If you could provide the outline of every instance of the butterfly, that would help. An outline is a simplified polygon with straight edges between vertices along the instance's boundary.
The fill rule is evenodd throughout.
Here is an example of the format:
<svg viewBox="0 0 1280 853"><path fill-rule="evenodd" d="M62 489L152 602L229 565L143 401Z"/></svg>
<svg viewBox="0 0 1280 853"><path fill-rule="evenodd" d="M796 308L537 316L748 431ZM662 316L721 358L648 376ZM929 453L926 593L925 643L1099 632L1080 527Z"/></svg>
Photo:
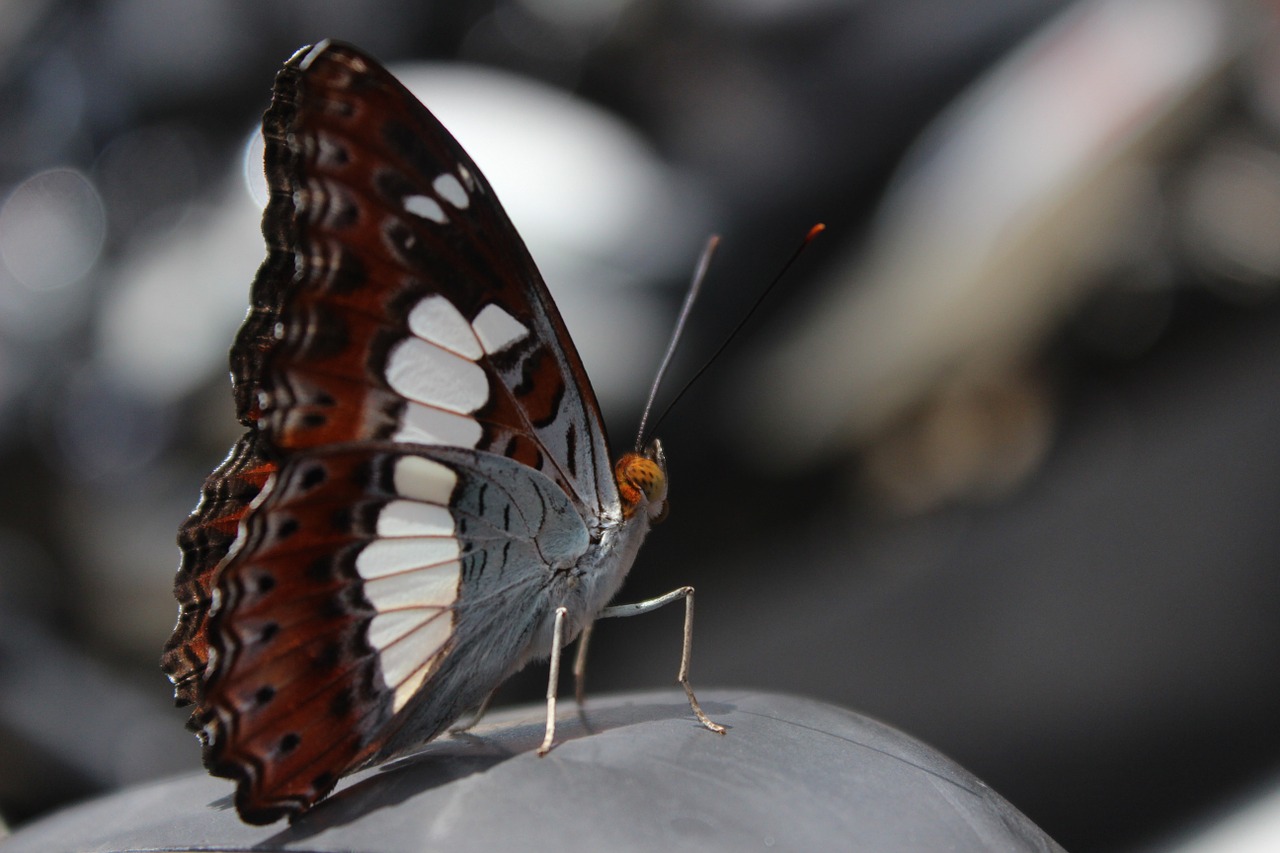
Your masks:
<svg viewBox="0 0 1280 853"><path fill-rule="evenodd" d="M300 50L280 70L263 124L269 198L262 221L268 253L251 287L250 308L230 352L236 415L247 430L203 486L200 503L179 530L178 622L161 658L179 704L194 704L188 726L199 734L209 772L237 781L234 803L243 820L259 824L301 815L326 796L343 775L415 749L485 702L500 683L531 660L551 658L544 754L554 738L556 681L561 647L577 637L579 700L586 640L594 619L644 612L682 598L686 603L685 641L679 678L702 725L723 733L700 709L688 681L693 591L688 586L646 603L609 607L650 527L667 514L667 463L656 439L611 463L601 415L585 370L536 266L480 170L434 116L378 62L350 46L330 41Z"/></svg>

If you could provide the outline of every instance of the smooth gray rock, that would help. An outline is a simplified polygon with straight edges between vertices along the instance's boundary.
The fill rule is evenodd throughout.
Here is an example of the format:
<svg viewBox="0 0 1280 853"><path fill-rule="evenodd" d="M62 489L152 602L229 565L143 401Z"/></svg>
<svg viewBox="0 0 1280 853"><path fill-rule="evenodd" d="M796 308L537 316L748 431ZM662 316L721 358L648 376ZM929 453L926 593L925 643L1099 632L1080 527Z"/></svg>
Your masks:
<svg viewBox="0 0 1280 853"><path fill-rule="evenodd" d="M887 726L843 709L796 697L742 690L710 690L700 697L709 716L730 728L722 737L699 726L678 690L597 697L588 703L588 733L567 701L559 718L557 747L543 759L534 754L543 734L542 706L497 710L470 734L439 739L412 756L351 776L327 799L296 823L254 828L240 822L230 804L230 782L195 773L136 787L57 812L17 831L0 846L0 853L68 851L185 850L325 851L662 850L1057 851L1062 849L1006 801L966 771L928 747Z"/></svg>

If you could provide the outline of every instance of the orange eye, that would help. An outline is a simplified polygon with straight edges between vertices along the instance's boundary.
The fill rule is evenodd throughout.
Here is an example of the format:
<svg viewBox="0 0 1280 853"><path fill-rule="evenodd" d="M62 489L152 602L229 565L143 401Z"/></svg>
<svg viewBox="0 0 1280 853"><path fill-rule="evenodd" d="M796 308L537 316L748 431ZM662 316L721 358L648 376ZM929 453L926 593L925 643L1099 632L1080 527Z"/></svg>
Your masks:
<svg viewBox="0 0 1280 853"><path fill-rule="evenodd" d="M621 457L615 467L615 475L623 507L624 517L630 517L643 500L651 521L660 521L666 514L667 477L661 466L654 461L634 453L629 453Z"/></svg>

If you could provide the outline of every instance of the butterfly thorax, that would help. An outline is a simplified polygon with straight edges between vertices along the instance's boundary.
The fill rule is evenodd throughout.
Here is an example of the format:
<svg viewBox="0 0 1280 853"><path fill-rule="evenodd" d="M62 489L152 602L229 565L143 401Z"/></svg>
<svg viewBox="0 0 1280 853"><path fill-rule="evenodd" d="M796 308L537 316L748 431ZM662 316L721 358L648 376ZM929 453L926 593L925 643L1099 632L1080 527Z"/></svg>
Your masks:
<svg viewBox="0 0 1280 853"><path fill-rule="evenodd" d="M655 439L642 453L626 453L618 459L614 469L620 514L606 519L594 537L591 547L583 554L559 591L548 604L541 626L534 634L534 639L521 657L518 668L528 661L545 658L550 650L555 605L567 607L566 640L572 640L608 605L623 584L652 525L664 519L667 513L667 480L665 458L660 443Z"/></svg>

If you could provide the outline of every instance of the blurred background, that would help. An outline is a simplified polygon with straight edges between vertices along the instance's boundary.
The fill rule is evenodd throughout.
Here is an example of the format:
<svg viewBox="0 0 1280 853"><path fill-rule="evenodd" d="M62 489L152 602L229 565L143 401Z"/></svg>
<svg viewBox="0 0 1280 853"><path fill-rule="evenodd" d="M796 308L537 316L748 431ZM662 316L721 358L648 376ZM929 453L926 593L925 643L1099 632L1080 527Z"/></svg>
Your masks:
<svg viewBox="0 0 1280 853"><path fill-rule="evenodd" d="M796 692L871 714L936 746L985 780L1070 850L1236 851L1280 829L1280 628L1280 46L1275 3L1213 0L504 0L178 4L152 0L21 0L0 4L0 742L0 815L13 825L90 794L200 765L156 661L174 620L175 531L236 435L225 355L262 255L259 120L278 66L300 46L329 36L356 43L391 65L456 134L491 180L545 273L593 376L617 446L627 444L700 244L714 231L724 240L666 395L671 396L744 313L813 223L828 224L755 321L662 426L672 477L672 516L650 539L622 596L634 600L692 582L700 591L693 683ZM670 684L679 655L679 610L600 626L588 683L597 693ZM501 691L501 703L537 698L545 671L534 667Z"/></svg>

